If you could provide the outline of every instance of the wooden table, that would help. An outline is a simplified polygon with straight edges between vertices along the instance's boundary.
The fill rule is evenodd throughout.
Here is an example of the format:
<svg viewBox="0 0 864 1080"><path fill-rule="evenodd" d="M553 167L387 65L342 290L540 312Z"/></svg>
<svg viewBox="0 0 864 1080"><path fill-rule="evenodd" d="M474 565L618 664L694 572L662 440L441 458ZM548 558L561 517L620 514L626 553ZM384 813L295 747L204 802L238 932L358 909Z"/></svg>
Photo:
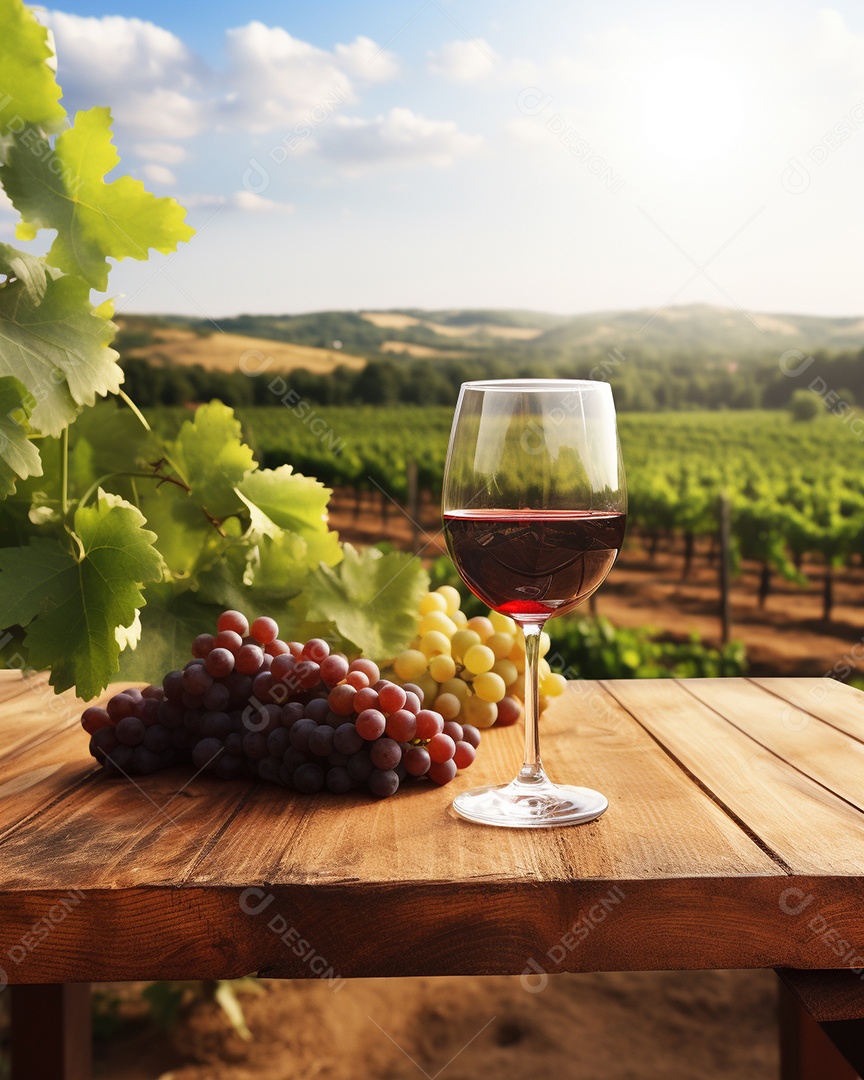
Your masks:
<svg viewBox="0 0 864 1080"><path fill-rule="evenodd" d="M67 1036L53 1041L27 1033L34 1000L61 1020L81 999L68 984L108 980L224 978L249 974L293 978L504 973L521 975L528 990L556 972L763 967L819 970L864 965L864 694L827 679L647 681L572 684L543 720L543 753L553 776L600 789L610 798L608 814L590 825L538 832L472 826L453 815L449 803L461 788L512 776L519 760L521 732L513 728L485 733L476 765L444 789L410 789L382 802L365 796L304 798L264 784L218 782L176 769L133 782L106 778L91 760L77 720L81 705L68 695L55 700L40 675L26 680L7 672L0 679L0 957L8 983L21 984L14 1024L20 1058L52 1043L56 1070L21 1075L77 1077L87 1074L86 1055L66 1018Z"/></svg>

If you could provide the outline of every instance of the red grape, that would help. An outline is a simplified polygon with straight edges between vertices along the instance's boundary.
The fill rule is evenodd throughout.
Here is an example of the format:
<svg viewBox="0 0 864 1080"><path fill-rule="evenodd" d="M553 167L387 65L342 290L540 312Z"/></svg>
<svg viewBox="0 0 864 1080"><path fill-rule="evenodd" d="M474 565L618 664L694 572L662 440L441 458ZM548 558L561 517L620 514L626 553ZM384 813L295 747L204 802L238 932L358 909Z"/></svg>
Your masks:
<svg viewBox="0 0 864 1080"><path fill-rule="evenodd" d="M392 683L388 683L378 691L380 705L383 711L388 712L394 712L403 708L406 701L406 695L402 687Z"/></svg>
<svg viewBox="0 0 864 1080"><path fill-rule="evenodd" d="M417 713L416 718L416 737L422 739L430 739L443 732L444 721L440 714L432 710L424 709Z"/></svg>
<svg viewBox="0 0 864 1080"><path fill-rule="evenodd" d="M299 659L303 650L303 643L294 641L292 641L287 643L291 654L295 659Z"/></svg>
<svg viewBox="0 0 864 1080"><path fill-rule="evenodd" d="M437 784L442 785L447 783L453 780L457 773L457 768L455 763L452 759L442 762L432 762L429 768L428 773L429 778Z"/></svg>
<svg viewBox="0 0 864 1080"><path fill-rule="evenodd" d="M456 745L453 760L458 769L464 769L469 767L475 759L476 755L476 750L474 746L465 741L459 741Z"/></svg>
<svg viewBox="0 0 864 1080"><path fill-rule="evenodd" d="M442 763L452 759L455 752L455 744L453 740L450 736L441 733L432 737L427 745L427 749L431 758L434 763Z"/></svg>
<svg viewBox="0 0 864 1080"><path fill-rule="evenodd" d="M422 691L419 696L412 691L406 689L406 699L404 707L406 709L415 715L420 711L422 703Z"/></svg>
<svg viewBox="0 0 864 1080"><path fill-rule="evenodd" d="M386 732L389 737L399 742L408 742L414 738L416 733L416 717L406 709L400 709L390 714L386 723Z"/></svg>
<svg viewBox="0 0 864 1080"><path fill-rule="evenodd" d="M403 763L408 774L415 777L424 775L428 770L431 764L431 759L426 749L419 746L413 746L405 752L403 759Z"/></svg>
<svg viewBox="0 0 864 1080"><path fill-rule="evenodd" d="M377 769L385 770L394 768L401 762L402 754L402 748L399 743L387 737L376 739L369 751L372 762Z"/></svg>
<svg viewBox="0 0 864 1080"><path fill-rule="evenodd" d="M235 665L235 659L234 654L227 649L221 648L214 648L207 656L205 662L205 667L209 674L216 678L222 678L231 673Z"/></svg>
<svg viewBox="0 0 864 1080"><path fill-rule="evenodd" d="M384 734L386 726L386 720L383 713L373 708L366 708L358 714L355 724L357 732L366 740L371 741L379 738Z"/></svg>
<svg viewBox="0 0 864 1080"><path fill-rule="evenodd" d="M239 634L231 630L219 631L214 640L214 648L224 648L236 655L243 644L243 639Z"/></svg>
<svg viewBox="0 0 864 1080"><path fill-rule="evenodd" d="M308 640L302 648L301 656L303 660L312 661L319 665L330 655L330 649L328 643L322 639L313 638Z"/></svg>
<svg viewBox="0 0 864 1080"><path fill-rule="evenodd" d="M373 685L380 680L380 672L378 667L372 660L360 657L352 662L349 670L361 672L366 675L369 680L369 684Z"/></svg>
<svg viewBox="0 0 864 1080"><path fill-rule="evenodd" d="M368 687L357 691L354 700L354 706L355 710L358 714L367 709L377 708L379 703L377 692Z"/></svg>
<svg viewBox="0 0 864 1080"><path fill-rule="evenodd" d="M107 710L95 706L85 709L80 720L83 728L88 734L92 735L98 730L104 728L113 727L113 722Z"/></svg>
<svg viewBox="0 0 864 1080"><path fill-rule="evenodd" d="M200 658L205 658L214 647L214 637L210 634L206 633L198 636L194 639L191 650L193 657Z"/></svg>
<svg viewBox="0 0 864 1080"><path fill-rule="evenodd" d="M249 633L249 624L247 618L240 612L233 610L228 610L219 615L217 622L217 632L228 631L232 631L242 637Z"/></svg>
<svg viewBox="0 0 864 1080"><path fill-rule="evenodd" d="M462 726L456 722L451 720L444 722L443 733L449 736L457 744L463 740L464 734Z"/></svg>
<svg viewBox="0 0 864 1080"><path fill-rule="evenodd" d="M251 675L257 674L262 667L264 655L260 647L253 645L241 645L235 655L235 669L242 674Z"/></svg>
<svg viewBox="0 0 864 1080"><path fill-rule="evenodd" d="M334 687L330 692L327 699L331 710L341 716L348 716L352 714L354 710L354 700L356 693L353 687L343 684Z"/></svg>
<svg viewBox="0 0 864 1080"><path fill-rule="evenodd" d="M320 663L321 673L321 678L327 686L334 687L339 683L343 681L348 673L348 664L345 658L337 654L326 656Z"/></svg>
<svg viewBox="0 0 864 1080"><path fill-rule="evenodd" d="M115 695L108 701L106 710L110 718L116 723L125 717L134 715L136 702L134 698L124 693L120 693Z"/></svg>
<svg viewBox="0 0 864 1080"><path fill-rule="evenodd" d="M411 693L417 697L421 705L425 696L423 690L416 684L408 682L403 684L403 688L406 692L406 694Z"/></svg>
<svg viewBox="0 0 864 1080"><path fill-rule="evenodd" d="M293 674L296 666L295 658L289 653L274 656L270 669L275 681L287 682ZM251 645L243 648L253 648Z"/></svg>
<svg viewBox="0 0 864 1080"><path fill-rule="evenodd" d="M287 643L277 638L277 639L267 644L264 652L272 656L289 654L290 650Z"/></svg>
<svg viewBox="0 0 864 1080"><path fill-rule="evenodd" d="M497 719L495 727L501 727L511 726L519 721L522 715L522 705L518 700L510 696L507 696L497 703Z"/></svg>
<svg viewBox="0 0 864 1080"><path fill-rule="evenodd" d="M478 729L472 725L463 725L463 741L467 742L475 748L479 747L481 737L479 729Z"/></svg>
<svg viewBox="0 0 864 1080"><path fill-rule="evenodd" d="M320 681L320 668L318 663L310 660L304 660L296 666L295 671L301 686L305 689L313 689Z"/></svg>
<svg viewBox="0 0 864 1080"><path fill-rule="evenodd" d="M357 690L363 689L369 687L369 677L362 672L356 671L350 671L345 678L346 682Z"/></svg>
<svg viewBox="0 0 864 1080"><path fill-rule="evenodd" d="M266 617L259 617L251 625L250 631L253 638L263 645L266 645L278 639L279 633L278 625L272 618Z"/></svg>

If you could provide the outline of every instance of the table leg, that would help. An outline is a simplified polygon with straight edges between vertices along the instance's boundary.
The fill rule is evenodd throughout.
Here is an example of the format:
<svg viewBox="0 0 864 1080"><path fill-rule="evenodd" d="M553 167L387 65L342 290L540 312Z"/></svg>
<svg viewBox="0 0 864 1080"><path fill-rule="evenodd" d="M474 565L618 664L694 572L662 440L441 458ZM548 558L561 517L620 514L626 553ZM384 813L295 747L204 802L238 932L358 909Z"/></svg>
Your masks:
<svg viewBox="0 0 864 1080"><path fill-rule="evenodd" d="M783 984L778 983L779 1024L781 1065L780 1072L781 1080L857 1080L859 1074L835 1044L835 1034L832 1029L848 1027L846 1022L823 1025L814 1020L793 995ZM864 1030L864 1021L852 1021L848 1023ZM837 1038L838 1042L848 1054L847 1046Z"/></svg>
<svg viewBox="0 0 864 1080"><path fill-rule="evenodd" d="M15 1080L92 1080L92 1032L90 983L78 984L44 984L16 985L8 989L11 995L11 1077Z"/></svg>

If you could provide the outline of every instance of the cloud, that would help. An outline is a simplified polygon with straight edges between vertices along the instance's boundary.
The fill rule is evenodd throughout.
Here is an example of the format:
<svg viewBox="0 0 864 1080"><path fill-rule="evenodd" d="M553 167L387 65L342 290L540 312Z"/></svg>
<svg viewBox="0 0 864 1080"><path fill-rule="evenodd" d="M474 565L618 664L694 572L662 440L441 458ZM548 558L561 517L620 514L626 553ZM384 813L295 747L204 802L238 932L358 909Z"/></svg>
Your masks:
<svg viewBox="0 0 864 1080"><path fill-rule="evenodd" d="M488 74L499 61L499 57L488 43L482 39L461 39L445 43L439 50L428 52L428 70L432 73L458 82L469 82L477 80Z"/></svg>
<svg viewBox="0 0 864 1080"><path fill-rule="evenodd" d="M134 152L140 157L145 160L156 162L166 165L173 165L180 164L188 158L188 152L181 146L165 142L152 142L148 143L138 143L133 148Z"/></svg>
<svg viewBox="0 0 864 1080"><path fill-rule="evenodd" d="M85 17L52 10L43 17L55 35L61 85L75 109L110 102L118 126L131 135L164 144L165 139L186 139L213 128L259 133L288 128L304 120L323 104L331 109L357 100L355 84L391 79L399 68L394 56L363 35L348 44L337 44L330 52L295 37L280 27L269 27L258 21L225 31L226 70L212 70L174 34L145 20L119 16ZM159 164L176 164L162 157Z"/></svg>
<svg viewBox="0 0 864 1080"><path fill-rule="evenodd" d="M247 191L237 191L229 196L202 194L196 194L180 197L181 203L189 209L206 208L225 208L239 211L256 213L265 212L288 214L293 213L295 208L292 204L275 201Z"/></svg>
<svg viewBox="0 0 864 1080"><path fill-rule="evenodd" d="M168 185L172 185L176 184L176 177L166 166L159 164L149 163L142 166L141 171L144 176L153 183Z"/></svg>
<svg viewBox="0 0 864 1080"><path fill-rule="evenodd" d="M334 47L339 64L346 73L360 80L372 82L385 81L392 78L398 73L399 65L394 55L380 47L369 37L359 36L349 45L338 44Z"/></svg>
<svg viewBox="0 0 864 1080"><path fill-rule="evenodd" d="M78 109L109 102L117 123L140 135L185 138L198 132L204 121L203 103L196 98L206 73L203 65L177 36L145 20L118 16L84 17L53 10L44 16L54 35L58 59L59 77L66 95Z"/></svg>
<svg viewBox="0 0 864 1080"><path fill-rule="evenodd" d="M440 167L451 165L456 158L472 152L482 144L482 137L464 134L453 121L429 120L407 108L394 107L386 114L370 119L337 117L321 134L318 141L318 153L326 159L350 166L400 163L407 164L427 164Z"/></svg>

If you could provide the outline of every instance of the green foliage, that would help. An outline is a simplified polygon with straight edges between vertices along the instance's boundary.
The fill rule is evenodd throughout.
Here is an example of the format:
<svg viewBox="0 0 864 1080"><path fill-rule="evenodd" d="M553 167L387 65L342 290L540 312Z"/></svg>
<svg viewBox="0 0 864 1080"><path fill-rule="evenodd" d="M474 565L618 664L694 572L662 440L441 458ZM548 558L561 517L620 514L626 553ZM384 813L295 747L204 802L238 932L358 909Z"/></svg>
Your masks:
<svg viewBox="0 0 864 1080"><path fill-rule="evenodd" d="M29 9L19 2L5 2L0 8L0 41L2 45L2 62L0 66L0 137L12 132L19 133L23 125L31 125L49 132L58 131L67 113L60 103L61 92L49 62L54 57L48 41L48 31L40 24Z"/></svg>
<svg viewBox="0 0 864 1080"><path fill-rule="evenodd" d="M799 422L813 420L824 413L824 408L819 397L811 391L804 389L798 389L793 394L789 403L789 412L793 419Z"/></svg>
<svg viewBox="0 0 864 1080"><path fill-rule="evenodd" d="M354 649L367 645L369 654L378 658L392 658L416 632L416 613L418 604L429 584L428 576L417 559L405 553L397 552L383 553L373 547L358 551L346 543L343 562L334 570L321 566L311 582L308 591L308 616L311 622L321 621L331 623Z"/></svg>
<svg viewBox="0 0 864 1080"><path fill-rule="evenodd" d="M406 621L427 578L418 563L403 567L400 557L351 553L344 569L338 537L327 524L328 487L285 466L261 470L230 406L216 400L189 417L156 432L122 389L123 374L110 343L115 332L110 302L92 306L91 289L106 290L110 259L147 259L150 249L168 253L193 234L173 199L157 198L128 176L105 180L120 162L111 141L111 112L101 107L78 113L68 127L50 61L47 35L19 0L4 0L0 14L0 109L0 182L20 215L18 238L31 240L43 228L57 233L44 258L0 243L0 621L32 667L51 667L51 683L59 691L74 685L82 697L93 697L118 673L151 681L187 660L190 639L213 624L221 606L273 615L298 636L314 632L385 661L414 633ZM127 407L96 399L117 393ZM233 1008L226 990L222 1007Z"/></svg>
<svg viewBox="0 0 864 1080"><path fill-rule="evenodd" d="M28 627L26 641L30 662L36 668L52 668L51 683L58 692L75 685L83 698L95 696L117 671L120 651L117 629L131 627L144 600L140 585L162 578L162 559L153 545L156 535L143 528L144 518L138 509L117 496L108 495L100 490L96 506L78 508L74 516L74 532L65 539L34 538L26 547L0 549L0 625Z"/></svg>
<svg viewBox="0 0 864 1080"><path fill-rule="evenodd" d="M649 627L631 629L614 627L607 618L565 617L550 622L547 627L553 639L552 649L546 658L554 670L567 674L572 678L598 679L615 678L689 678L742 676L746 671L746 655L742 642L732 642L721 649L706 647L694 631L684 643L661 637Z"/></svg>

